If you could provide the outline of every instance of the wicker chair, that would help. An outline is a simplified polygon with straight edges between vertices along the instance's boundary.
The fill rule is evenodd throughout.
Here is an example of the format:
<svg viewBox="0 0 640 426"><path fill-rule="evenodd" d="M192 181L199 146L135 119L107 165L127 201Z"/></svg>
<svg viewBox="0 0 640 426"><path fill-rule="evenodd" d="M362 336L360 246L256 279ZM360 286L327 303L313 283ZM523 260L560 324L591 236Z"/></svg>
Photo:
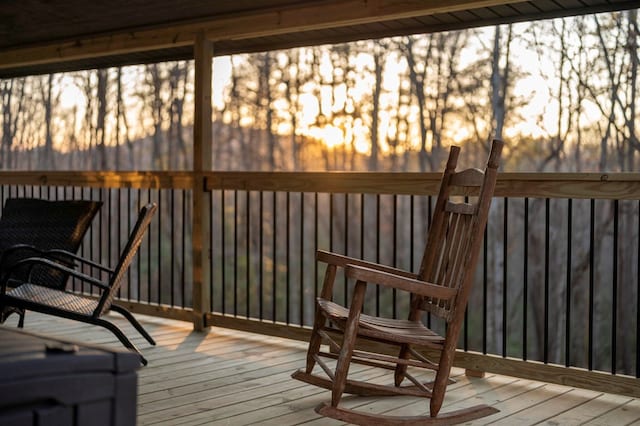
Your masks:
<svg viewBox="0 0 640 426"><path fill-rule="evenodd" d="M5 202L0 219L0 277L19 261L28 257L41 256L46 252L57 249L73 253L77 252L88 229L103 202L82 200L47 200L31 198L8 198ZM46 267L36 267L31 272L31 280L35 283L60 289L65 287L69 274ZM15 313L20 316L20 325L24 320L24 310L12 308L1 311L0 322L4 322L9 315ZM14 286L26 278L26 270L13 269L12 274L13 285L10 281L8 286ZM62 255L58 255L59 261L65 261ZM66 259L67 263L72 264L71 259ZM51 256L57 256L52 252Z"/></svg>
<svg viewBox="0 0 640 426"><path fill-rule="evenodd" d="M100 294L96 297L82 295L63 288L54 288L32 282L29 277L14 288L9 288L8 283L14 279L10 270L0 281L0 309L13 308L33 311L83 322L103 327L115 334L124 346L140 355L142 363L146 365L147 361L135 346L117 326L102 317L111 310L122 314L151 345L156 343L127 309L114 303L114 299L130 265L140 245L157 206L153 203L145 206L141 209L137 220L117 264L114 270L71 253L55 250L56 254L64 254L65 259L72 258L76 264L86 265L88 269L100 271L100 275L106 274L109 278L104 281L98 277L86 274L78 269L74 269L52 257L32 257L18 261L11 269L16 270L30 270L34 267L42 266L60 271L69 275L84 284L88 284L96 292Z"/></svg>

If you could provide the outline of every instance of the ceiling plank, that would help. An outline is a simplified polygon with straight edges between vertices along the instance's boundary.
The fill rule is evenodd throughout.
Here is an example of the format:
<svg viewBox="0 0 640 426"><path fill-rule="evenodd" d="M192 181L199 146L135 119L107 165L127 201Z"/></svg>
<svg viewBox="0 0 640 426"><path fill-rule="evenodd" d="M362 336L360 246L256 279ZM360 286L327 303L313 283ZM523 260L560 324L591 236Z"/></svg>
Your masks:
<svg viewBox="0 0 640 426"><path fill-rule="evenodd" d="M248 39L307 31L386 21L507 4L524 2L521 0L452 0L445 2L438 0L407 0L400 2L393 0L334 0L330 1L307 1L284 7L224 14L196 22L178 23L169 23L164 26L147 29L137 29L49 44L10 49L0 50L0 70L21 67L115 55L152 50L181 47L193 45L196 33L204 33L210 41Z"/></svg>

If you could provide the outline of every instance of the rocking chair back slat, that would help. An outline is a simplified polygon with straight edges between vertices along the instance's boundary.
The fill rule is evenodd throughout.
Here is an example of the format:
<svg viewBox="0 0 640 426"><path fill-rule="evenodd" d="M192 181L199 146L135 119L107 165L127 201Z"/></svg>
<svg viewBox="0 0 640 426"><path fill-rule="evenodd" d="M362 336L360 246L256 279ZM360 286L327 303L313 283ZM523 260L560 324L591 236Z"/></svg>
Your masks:
<svg viewBox="0 0 640 426"><path fill-rule="evenodd" d="M484 224L489 211L480 206L485 185L491 185L492 177L490 156L486 172L478 169L467 169L460 172L455 172L459 150L452 149L443 178L436 206L419 276L422 280L435 284L456 289L461 293L467 294L467 288L472 285L473 275L467 272L474 267L477 256L476 251L483 238ZM433 298L423 298L421 302L414 304L414 309L425 311L449 321L454 317L452 307L458 305L456 300L440 300ZM466 196L460 201L460 194L475 194L470 197Z"/></svg>

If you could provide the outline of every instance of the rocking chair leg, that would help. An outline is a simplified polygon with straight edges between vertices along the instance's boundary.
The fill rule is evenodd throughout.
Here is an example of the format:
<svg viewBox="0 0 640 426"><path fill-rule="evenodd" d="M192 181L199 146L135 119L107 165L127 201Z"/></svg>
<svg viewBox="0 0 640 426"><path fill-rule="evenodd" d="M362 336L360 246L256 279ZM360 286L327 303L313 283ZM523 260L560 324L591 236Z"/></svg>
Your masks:
<svg viewBox="0 0 640 426"><path fill-rule="evenodd" d="M332 399L331 406L337 407L346 386L346 381L358 330L358 324L360 313L364 300L366 287L366 283L361 281L357 281L355 286L353 299L344 331L343 341L336 367L332 393Z"/></svg>
<svg viewBox="0 0 640 426"><path fill-rule="evenodd" d="M436 417L441 409L444 399L445 389L449 383L449 377L453 359L452 358L451 351L447 352L445 348L441 355L439 366L433 385L433 393L430 402L430 413L431 417Z"/></svg>
<svg viewBox="0 0 640 426"><path fill-rule="evenodd" d="M394 376L394 380L395 386L400 386L405 377L405 374L407 370L407 366L404 364L396 364ZM404 343L401 347L398 358L403 359L407 359L409 356L409 345Z"/></svg>
<svg viewBox="0 0 640 426"><path fill-rule="evenodd" d="M318 353L322 342L322 338L319 332L325 325L327 320L316 301L316 313L306 360L306 373L311 374L316 362L315 357ZM329 265L326 270L322 289L320 297L327 299L327 298L331 298L333 283L335 279L337 269L335 265Z"/></svg>
<svg viewBox="0 0 640 426"><path fill-rule="evenodd" d="M319 331L324 325L326 321L324 316L319 308L317 308L313 329L311 334L310 341L307 353L306 362L306 373L310 373L312 372L316 362L315 359L315 355L319 352L322 341L322 338Z"/></svg>

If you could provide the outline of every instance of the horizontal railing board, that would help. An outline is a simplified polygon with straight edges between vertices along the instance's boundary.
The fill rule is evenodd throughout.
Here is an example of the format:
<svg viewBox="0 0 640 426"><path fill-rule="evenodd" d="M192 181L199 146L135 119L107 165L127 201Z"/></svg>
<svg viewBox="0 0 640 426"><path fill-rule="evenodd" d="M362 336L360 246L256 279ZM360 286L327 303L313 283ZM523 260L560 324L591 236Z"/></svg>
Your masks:
<svg viewBox="0 0 640 426"><path fill-rule="evenodd" d="M441 173L426 173L322 172L213 172L206 175L205 189L210 190L277 191L288 192L355 193L414 195L433 195L437 194ZM499 173L495 197L568 198L625 199L640 199L640 173Z"/></svg>
<svg viewBox="0 0 640 426"><path fill-rule="evenodd" d="M344 193L416 195L436 195L441 173L392 172L205 172L203 186L205 190L231 190L254 191ZM640 173L499 173L495 197L566 198L587 199L591 198L629 200L640 199ZM192 189L194 180L202 178L202 174L186 171L163 172L157 171L123 172L95 172L83 171L67 172L45 171L2 171L0 175L0 184L6 185L71 186L101 188L139 188Z"/></svg>
<svg viewBox="0 0 640 426"><path fill-rule="evenodd" d="M59 186L70 186L100 188L142 188L165 189L191 189L193 185L194 173L188 172L159 172L155 171L125 172L66 171L62 172L50 171L1 171L0 176L0 185Z"/></svg>
<svg viewBox="0 0 640 426"><path fill-rule="evenodd" d="M147 315L156 317L190 322L194 322L194 313L192 309L163 305L151 304L128 301L129 300L117 299L116 304L124 307L131 312L138 314Z"/></svg>

